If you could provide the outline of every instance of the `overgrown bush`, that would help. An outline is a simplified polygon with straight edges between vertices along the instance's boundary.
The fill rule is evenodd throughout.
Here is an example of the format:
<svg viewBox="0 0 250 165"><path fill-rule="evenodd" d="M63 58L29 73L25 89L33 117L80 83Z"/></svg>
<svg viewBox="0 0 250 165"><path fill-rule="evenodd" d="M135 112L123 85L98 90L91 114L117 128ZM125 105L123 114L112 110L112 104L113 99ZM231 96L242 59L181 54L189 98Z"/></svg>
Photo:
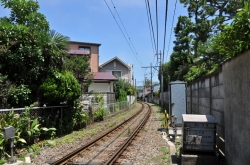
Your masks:
<svg viewBox="0 0 250 165"><path fill-rule="evenodd" d="M29 94L31 94L31 90L29 89L27 85L22 84L19 86L17 86L13 92L13 94L12 92L8 101L13 108L13 106L16 107L22 107L26 105L29 105L30 103L30 99Z"/></svg>
<svg viewBox="0 0 250 165"><path fill-rule="evenodd" d="M17 149L18 148L23 148L27 146L27 145L31 145L39 141L38 138L42 136L44 136L48 138L54 137L56 129L54 128L47 128L42 126L39 122L38 118L30 114L31 108L32 110L33 105L29 107L26 107L22 114L15 114L13 110L7 113L3 114L1 114L0 119L0 129L2 130L4 127L13 126L15 130L15 136L14 143ZM10 146L8 140L4 139L4 136L2 132L0 132L0 158L6 158L9 156L10 150Z"/></svg>
<svg viewBox="0 0 250 165"><path fill-rule="evenodd" d="M99 107L97 111L94 112L94 120L95 122L99 121L103 121L104 119L108 114L108 110L104 107Z"/></svg>
<svg viewBox="0 0 250 165"><path fill-rule="evenodd" d="M50 103L53 102L58 104L59 103L64 101L71 102L72 102L80 97L81 90L80 86L78 82L72 73L68 71L62 71L61 73L59 72L55 72L54 75L50 75L42 84L40 87L40 88L43 93L43 99L46 103Z"/></svg>

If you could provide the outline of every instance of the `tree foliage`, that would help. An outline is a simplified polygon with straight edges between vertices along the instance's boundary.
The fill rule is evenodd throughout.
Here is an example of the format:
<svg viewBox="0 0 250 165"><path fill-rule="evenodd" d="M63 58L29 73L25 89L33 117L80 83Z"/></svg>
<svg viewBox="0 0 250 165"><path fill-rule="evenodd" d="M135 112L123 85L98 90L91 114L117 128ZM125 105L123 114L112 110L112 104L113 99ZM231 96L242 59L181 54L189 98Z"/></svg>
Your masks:
<svg viewBox="0 0 250 165"><path fill-rule="evenodd" d="M117 80L114 84L114 89L116 101L126 101L127 99L127 95L135 95L136 92L134 91L136 91L135 86L134 88L131 84L124 80L120 78L118 78L118 82Z"/></svg>
<svg viewBox="0 0 250 165"><path fill-rule="evenodd" d="M38 2L31 0L1 0L1 5L5 8L10 8L10 13L9 17L0 18L0 73L5 78L3 84L11 82L14 84L9 86L10 92L5 91L5 96L1 98L1 103L7 105L18 107L38 101L38 105L43 104L42 101L47 99L49 95L49 91L48 87L60 87L60 94L54 96L53 100L58 97L57 103L62 100L76 98L72 95L80 95L77 90L75 94L71 92L63 93L69 89L76 90L75 88L79 87L74 81L72 75L66 71L67 69L64 62L69 62L67 59L69 44L69 38L53 30L49 30L49 24L44 15L39 12L39 6ZM72 65L70 70L74 72L74 74L81 71L82 76L85 76L89 66L88 59L84 61L78 61ZM59 83L55 75L61 75L65 79ZM73 83L62 83L68 81L65 80L69 80ZM40 86L43 87L43 93L41 93ZM49 84L45 90L45 83ZM55 85L50 83L55 82ZM7 100L7 103L2 101ZM72 70L73 67L76 70Z"/></svg>
<svg viewBox="0 0 250 165"><path fill-rule="evenodd" d="M223 56L223 59L228 58L243 50L248 49L250 45L250 23L249 21L250 17L250 13L249 4L245 2L245 7L238 12L230 26L226 26L224 30L214 38L213 43L213 47L218 51L221 56Z"/></svg>
<svg viewBox="0 0 250 165"><path fill-rule="evenodd" d="M236 53L248 48L249 42L249 29L248 24L249 14L246 9L250 1L248 0L241 0L237 1L231 0L227 0L223 1L219 0L180 0L188 10L189 18L184 16L180 16L174 31L176 38L174 42L174 46L167 69L164 74L168 74L171 80L169 81L182 80L189 82L201 77L214 71L219 66L220 62ZM244 6L244 1L245 3L244 13L243 11L238 12L238 10ZM234 19L230 26L226 24L231 22L234 17Z"/></svg>
<svg viewBox="0 0 250 165"><path fill-rule="evenodd" d="M73 101L79 98L80 96L80 86L78 82L71 72L67 71L63 71L60 73L61 72L56 72L55 74L48 77L43 83L40 87L41 90L44 96L44 100L46 103L57 102L57 104L61 102L67 101L73 103Z"/></svg>
<svg viewBox="0 0 250 165"><path fill-rule="evenodd" d="M92 82L92 80L94 76L90 70L90 65L89 60L90 58L91 57L83 55L85 56L72 56L66 59L64 68L74 73L74 75L78 80L81 84L82 88L82 91L87 91L87 90L89 86Z"/></svg>

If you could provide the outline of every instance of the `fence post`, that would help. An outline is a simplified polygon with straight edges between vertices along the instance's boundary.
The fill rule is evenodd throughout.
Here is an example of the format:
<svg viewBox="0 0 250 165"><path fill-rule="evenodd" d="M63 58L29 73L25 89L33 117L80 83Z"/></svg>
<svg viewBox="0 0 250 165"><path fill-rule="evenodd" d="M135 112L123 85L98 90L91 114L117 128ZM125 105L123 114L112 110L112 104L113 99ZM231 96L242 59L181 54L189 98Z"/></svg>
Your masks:
<svg viewBox="0 0 250 165"><path fill-rule="evenodd" d="M61 122L64 120L62 120L63 116L63 107L61 107ZM61 129L61 137L62 135L62 127ZM61 123L61 124L62 124L63 123Z"/></svg>

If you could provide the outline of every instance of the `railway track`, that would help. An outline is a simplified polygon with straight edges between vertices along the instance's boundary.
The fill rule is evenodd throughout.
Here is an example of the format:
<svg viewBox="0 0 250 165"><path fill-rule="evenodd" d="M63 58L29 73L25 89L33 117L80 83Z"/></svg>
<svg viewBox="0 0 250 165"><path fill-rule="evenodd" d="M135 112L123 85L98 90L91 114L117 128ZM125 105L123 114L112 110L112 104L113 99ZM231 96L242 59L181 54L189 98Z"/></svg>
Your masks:
<svg viewBox="0 0 250 165"><path fill-rule="evenodd" d="M63 157L58 160L54 161L49 164L53 165L65 165L72 164L70 165L97 164L117 164L116 162L119 157L126 148L131 142L144 125L149 117L151 113L151 108L149 104L142 103L142 107L140 111L130 118L122 123L118 125L114 128L101 135L95 139L86 144L67 155L63 155Z"/></svg>

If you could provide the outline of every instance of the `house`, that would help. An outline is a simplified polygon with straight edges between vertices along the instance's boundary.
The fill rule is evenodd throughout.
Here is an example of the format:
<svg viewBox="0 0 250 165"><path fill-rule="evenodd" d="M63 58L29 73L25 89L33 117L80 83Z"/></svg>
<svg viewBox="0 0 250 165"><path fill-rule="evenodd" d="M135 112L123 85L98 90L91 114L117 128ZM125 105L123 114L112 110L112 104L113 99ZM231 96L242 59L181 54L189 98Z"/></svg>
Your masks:
<svg viewBox="0 0 250 165"><path fill-rule="evenodd" d="M99 66L99 72L109 72L113 74L115 76L124 80L128 82L132 85L133 85L134 78L133 73L133 65L131 64L127 64L122 61L122 60L117 57L115 57L100 65Z"/></svg>
<svg viewBox="0 0 250 165"><path fill-rule="evenodd" d="M103 72L99 70L99 47L101 44L96 43L82 42L74 41L70 41L69 45L70 51L69 49L69 53L71 56L75 55L82 56L87 55L85 56L90 56L90 71L94 76L92 82L85 93L82 94L82 100L87 100L88 103L85 104L89 104L89 100L93 97L95 93L103 93L104 97L104 101L106 105L107 104L114 103L115 101L114 85L113 85L116 80L117 82L117 78L111 73L107 72Z"/></svg>
<svg viewBox="0 0 250 165"><path fill-rule="evenodd" d="M88 91L89 92L96 92L94 91L103 92L114 92L114 88L113 85L116 80L117 82L117 78L110 73L108 72L95 72L94 75L94 79L93 77L92 84L89 86Z"/></svg>
<svg viewBox="0 0 250 165"><path fill-rule="evenodd" d="M102 44L94 43L82 42L74 41L70 41L69 46L70 49L69 52L70 55L86 55L90 56L90 66L91 72L98 72L99 60L99 46Z"/></svg>

